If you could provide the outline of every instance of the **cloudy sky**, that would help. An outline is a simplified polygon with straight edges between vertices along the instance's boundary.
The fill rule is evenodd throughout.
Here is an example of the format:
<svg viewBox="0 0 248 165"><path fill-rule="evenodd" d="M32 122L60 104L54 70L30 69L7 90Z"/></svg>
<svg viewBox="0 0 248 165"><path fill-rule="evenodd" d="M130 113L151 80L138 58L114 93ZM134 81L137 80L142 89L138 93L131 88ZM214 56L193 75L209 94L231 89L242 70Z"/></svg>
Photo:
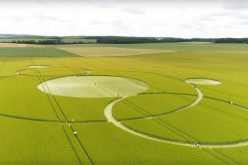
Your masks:
<svg viewBox="0 0 248 165"><path fill-rule="evenodd" d="M198 37L248 37L248 1L244 0L195 0L173 0L120 0L43 0L0 0L0 34L26 34L49 35L105 35L134 36L181 37L185 38Z"/></svg>

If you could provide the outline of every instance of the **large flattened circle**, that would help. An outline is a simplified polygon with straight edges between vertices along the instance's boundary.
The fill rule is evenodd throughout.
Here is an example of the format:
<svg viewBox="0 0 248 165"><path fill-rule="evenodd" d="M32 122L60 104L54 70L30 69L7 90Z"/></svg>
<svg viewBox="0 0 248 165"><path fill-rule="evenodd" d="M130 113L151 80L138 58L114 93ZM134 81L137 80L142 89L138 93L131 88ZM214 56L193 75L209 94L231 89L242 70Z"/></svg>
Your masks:
<svg viewBox="0 0 248 165"><path fill-rule="evenodd" d="M38 89L46 93L54 95L71 97L88 98L95 98L116 97L126 97L135 95L144 91L148 89L148 86L143 82L135 79L122 77L106 76L69 76L65 77L49 80L42 83L38 85Z"/></svg>

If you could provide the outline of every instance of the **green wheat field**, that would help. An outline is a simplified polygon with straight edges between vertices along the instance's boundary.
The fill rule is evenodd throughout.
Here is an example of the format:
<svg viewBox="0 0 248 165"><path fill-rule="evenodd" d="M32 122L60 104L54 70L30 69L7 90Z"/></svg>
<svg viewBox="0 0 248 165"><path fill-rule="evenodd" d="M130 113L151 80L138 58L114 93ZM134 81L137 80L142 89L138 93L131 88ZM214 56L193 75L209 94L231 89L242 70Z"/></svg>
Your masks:
<svg viewBox="0 0 248 165"><path fill-rule="evenodd" d="M185 43L131 44L93 44L71 45L37 46L24 45L20 47L16 44L0 47L0 164L153 164L248 164L248 57L248 49L247 44L217 44L204 42L200 43Z"/></svg>

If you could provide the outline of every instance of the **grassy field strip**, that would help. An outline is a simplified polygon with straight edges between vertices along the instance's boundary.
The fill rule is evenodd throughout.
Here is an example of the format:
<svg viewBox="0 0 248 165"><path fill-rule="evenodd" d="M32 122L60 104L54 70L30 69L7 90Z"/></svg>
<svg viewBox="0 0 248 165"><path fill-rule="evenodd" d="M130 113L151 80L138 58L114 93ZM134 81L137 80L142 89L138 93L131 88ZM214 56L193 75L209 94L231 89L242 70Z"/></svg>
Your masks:
<svg viewBox="0 0 248 165"><path fill-rule="evenodd" d="M87 157L87 158L92 165L94 164L93 161L89 155L87 151L78 137L79 136L74 136L81 147L81 148L83 151L83 152ZM65 120L66 124L70 123L69 122L67 117L59 105L55 98L52 94L49 94L53 96L52 97L58 108L62 115ZM76 156L79 160L80 164L81 162L80 158L77 154L77 151L74 150L74 147L72 143L71 145L70 138L68 138L69 135L68 134L65 130L65 128L62 122L60 121L62 128L63 129L65 134L73 149ZM69 133L73 134L74 130L71 124L69 124L70 130L71 132ZM47 89L49 90L48 86L46 84Z"/></svg>
<svg viewBox="0 0 248 165"><path fill-rule="evenodd" d="M74 136L79 144L84 153L87 157L89 161L89 163L93 165L94 164L92 159L88 152L82 143L77 134L76 136ZM55 98L54 95L53 98L59 108L63 115L66 121L66 123L70 123L69 122L66 115L65 114L61 108L59 104ZM73 132L74 134L75 129L73 128L72 124L69 124L69 126L72 134ZM46 85L51 95L53 95L50 90L48 87L47 83L45 82ZM72 69L70 68L69 68L65 65L63 63L59 63L61 64L67 68L68 69ZM85 73L88 74L90 73L89 69L88 72ZM62 126L64 130L64 126L62 124Z"/></svg>
<svg viewBox="0 0 248 165"><path fill-rule="evenodd" d="M6 47L9 48L19 48L22 47L20 48L27 47L44 47L42 45L38 45L28 44L23 44L9 43L0 43L0 49L1 47L6 48Z"/></svg>
<svg viewBox="0 0 248 165"><path fill-rule="evenodd" d="M53 100L54 100L56 104L63 116L65 120L65 122L70 125L69 126L71 132L73 135L74 130L75 130L72 125L73 124L69 124L70 123L70 122L65 114L65 113L62 109L55 97L51 92L50 88L49 88L47 83L45 82L43 83L45 83L50 94L51 95L53 96ZM74 136L77 141L78 142L80 146L83 151L83 153L88 157L86 158L90 161L88 162L93 165L94 164L92 159L88 152L82 143L77 134L76 136ZM73 69L68 67L62 63L61 62L58 64L62 65L68 69L73 71L74 72L76 71L74 70ZM88 69L86 73L85 73L86 75L90 73L90 72ZM62 124L62 126L64 130L64 126ZM57 62L56 59L55 61Z"/></svg>
<svg viewBox="0 0 248 165"><path fill-rule="evenodd" d="M2 72L3 68L4 68L6 63L7 63L8 59L9 58L4 58L3 63L1 59L0 74ZM4 78L6 76L1 77Z"/></svg>
<svg viewBox="0 0 248 165"><path fill-rule="evenodd" d="M69 143L70 143L73 150L75 154L75 155L78 159L81 165L82 161L81 163L81 156L79 156L77 152L74 148L75 148L73 144L72 144L68 134L66 130L65 132L65 125L64 127L63 123L59 117L58 112L56 112L56 109L54 109L59 121L60 121L61 127L63 130L67 138ZM82 151L83 149L84 154L86 154L88 161L89 159L90 164L93 164L93 162L91 158L90 159L89 155L84 147L78 137L76 137L77 142L80 144ZM49 95L52 95L53 99L55 102L57 106L63 117L66 123L67 124L68 124L68 120L64 113L60 107L55 99L55 97L51 94ZM72 126L69 124L70 129L70 133L73 134L74 130ZM49 89L47 85L46 87Z"/></svg>
<svg viewBox="0 0 248 165"><path fill-rule="evenodd" d="M166 50L161 50L143 49L129 49L113 47L93 47L95 48L89 47L76 47L70 48L65 47L61 48L57 48L66 51L82 56L90 56L88 57L96 56L94 57L103 56L124 56L137 55L152 54L164 52L162 53L169 53L174 52L176 51Z"/></svg>
<svg viewBox="0 0 248 165"><path fill-rule="evenodd" d="M7 47L12 47L10 48L15 47L25 47L28 45L24 44L20 44L6 43L0 43L0 49L2 47L6 48Z"/></svg>
<svg viewBox="0 0 248 165"><path fill-rule="evenodd" d="M227 51L248 51L247 45L245 44L215 44L211 43L211 44L208 43L204 44L178 43L161 43L155 44L150 43L146 44L122 44L114 45L109 44L109 46L114 46L122 48L130 48L149 49L160 49L171 50L187 52L191 52L202 51L200 52L209 51L222 51L220 52ZM103 45L98 45L101 46Z"/></svg>
<svg viewBox="0 0 248 165"><path fill-rule="evenodd" d="M72 56L70 57L79 56L77 55L60 49L49 47L0 47L0 57L52 57L56 56L59 57L63 57Z"/></svg>
<svg viewBox="0 0 248 165"><path fill-rule="evenodd" d="M66 127L63 127L65 126L61 124L61 128L62 128L64 135L65 133L66 138L70 145L76 157L79 162L79 164L83 164L81 159L81 155L79 155L78 150L77 152L75 145L74 147L75 142L74 145L72 141L73 137L72 139L67 132L68 132L70 131L66 131Z"/></svg>
<svg viewBox="0 0 248 165"><path fill-rule="evenodd" d="M222 44L206 43L202 44L188 43L155 43L157 44L151 43L147 43L143 44L91 44L83 45L65 45L59 46L57 45L52 47L64 48L73 47L88 48L86 47L96 48L109 47L120 48L125 49L123 48L130 49L145 49L162 50L166 50L184 52L196 52L202 51L200 52L211 51L220 51L218 52L229 51L248 51L247 45L245 44Z"/></svg>
<svg viewBox="0 0 248 165"><path fill-rule="evenodd" d="M48 98L50 101L56 115L61 125L61 129L62 128L64 132L66 137L67 137L68 141L71 145L76 157L77 157L80 163L81 163L81 160L74 148L73 144L71 142L68 134L66 130L65 132L65 128L62 121L60 116L62 116L62 119L63 117L66 123L67 124L68 124L68 120L66 116L61 108L55 98L52 94L48 94L47 93ZM81 142L77 136L76 138L78 143L80 144L81 148L86 155L90 163L90 164L94 164L92 160L86 150L83 146ZM39 72L39 68L35 68L40 75L41 82L45 80L42 77L41 73ZM50 91L48 85L47 87L46 82L43 87L43 88L48 90L49 91ZM69 133L73 134L74 129L73 128L70 124L69 127L71 128L71 132ZM52 105L56 105L57 108L56 108ZM59 111L58 113L56 109L59 109ZM52 104L52 102L55 102L55 104ZM34 65L36 65L35 62ZM52 96L50 97L49 95L50 95ZM51 98L52 97L52 100Z"/></svg>

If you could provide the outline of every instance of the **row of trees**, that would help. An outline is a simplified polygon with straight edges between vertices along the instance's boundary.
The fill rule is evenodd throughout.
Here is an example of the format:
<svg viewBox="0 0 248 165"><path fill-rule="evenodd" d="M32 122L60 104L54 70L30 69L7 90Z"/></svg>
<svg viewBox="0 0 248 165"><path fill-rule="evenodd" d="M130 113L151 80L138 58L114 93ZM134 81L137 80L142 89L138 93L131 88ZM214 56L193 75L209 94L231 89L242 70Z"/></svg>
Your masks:
<svg viewBox="0 0 248 165"><path fill-rule="evenodd" d="M130 37L112 36L105 36L107 37L101 36L96 36L94 37L89 37L87 38L97 39L97 43L110 44L126 44L145 43L155 43L174 42L204 42L223 43L248 43L248 38L196 38L186 39L182 38L164 37L159 38L155 37Z"/></svg>
<svg viewBox="0 0 248 165"><path fill-rule="evenodd" d="M77 41L65 42L60 38L59 39L55 39L39 40L14 40L9 42L14 43L29 44L49 45L53 45L66 44L84 44L88 42L81 41Z"/></svg>
<svg viewBox="0 0 248 165"><path fill-rule="evenodd" d="M248 38L218 38L220 39L215 39L215 41L213 42L218 43L246 43L247 45L248 41Z"/></svg>
<svg viewBox="0 0 248 165"><path fill-rule="evenodd" d="M91 37L86 37L83 39L97 39L96 43L107 44L126 44L147 43L154 43L175 42L204 42L225 43L248 43L248 38L219 38L215 39L211 38L204 39L206 38L198 38L186 39L180 38L164 37L160 38L154 37L131 37L111 36L93 36ZM92 42L80 41L73 41L67 42L69 41L63 41L64 37L52 37L54 38L49 38L29 39L25 39L21 40L19 39L8 41L12 43L34 44L48 45L69 44L85 44L90 43Z"/></svg>
<svg viewBox="0 0 248 165"><path fill-rule="evenodd" d="M208 42L212 42L215 40L213 39L193 38L193 39L176 38L170 37L132 37L114 36L93 36L91 37L87 37L87 39L97 39L97 43L108 44L127 44L144 43L156 43L173 42Z"/></svg>
<svg viewBox="0 0 248 165"><path fill-rule="evenodd" d="M132 37L114 36L94 36L92 37L87 37L87 39L96 39L97 41L97 43L108 44L128 44L145 43L154 43L171 42L182 42L187 41L187 39L175 38L165 38L147 37Z"/></svg>

